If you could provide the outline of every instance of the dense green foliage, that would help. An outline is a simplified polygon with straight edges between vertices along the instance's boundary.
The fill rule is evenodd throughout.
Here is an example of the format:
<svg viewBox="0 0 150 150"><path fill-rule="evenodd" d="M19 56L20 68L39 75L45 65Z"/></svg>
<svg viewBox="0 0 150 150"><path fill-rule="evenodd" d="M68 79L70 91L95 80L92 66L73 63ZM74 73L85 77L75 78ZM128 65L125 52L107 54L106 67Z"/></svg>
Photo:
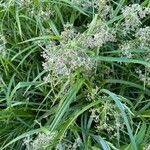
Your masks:
<svg viewBox="0 0 150 150"><path fill-rule="evenodd" d="M0 150L30 150L43 149L73 150L77 149L82 150L140 150L149 149L150 139L150 39L150 4L149 0L142 1L138 0L79 0L0 0ZM134 3L140 3L136 5L132 8ZM135 13L131 9L137 9ZM131 15L130 17L125 15Z"/></svg>

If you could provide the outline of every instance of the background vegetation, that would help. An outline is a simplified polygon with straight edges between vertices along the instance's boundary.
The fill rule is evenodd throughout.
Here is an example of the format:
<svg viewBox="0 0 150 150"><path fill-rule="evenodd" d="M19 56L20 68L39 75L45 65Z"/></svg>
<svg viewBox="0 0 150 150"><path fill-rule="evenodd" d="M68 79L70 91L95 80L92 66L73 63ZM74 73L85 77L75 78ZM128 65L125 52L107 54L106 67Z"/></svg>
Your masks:
<svg viewBox="0 0 150 150"><path fill-rule="evenodd" d="M0 150L21 150L52 149L65 150L69 149L94 150L102 149L107 150L111 149L118 150L138 150L149 149L150 137L150 69L150 32L149 28L150 18L150 4L149 0L119 0L115 1L89 0L30 0L8 0L6 1L0 0ZM141 5L135 5L139 12L137 16L141 20L133 20L125 16L127 11L127 15L134 13L125 7L130 6L137 3ZM69 70L63 70L62 63ZM141 30L146 27L146 32ZM146 16L141 17L141 13Z"/></svg>

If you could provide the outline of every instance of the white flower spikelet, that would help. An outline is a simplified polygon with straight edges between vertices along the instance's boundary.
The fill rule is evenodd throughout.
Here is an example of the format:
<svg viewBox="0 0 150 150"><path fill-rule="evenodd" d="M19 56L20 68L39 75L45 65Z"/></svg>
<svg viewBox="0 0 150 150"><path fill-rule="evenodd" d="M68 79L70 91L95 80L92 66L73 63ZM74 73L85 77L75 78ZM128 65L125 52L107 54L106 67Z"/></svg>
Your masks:
<svg viewBox="0 0 150 150"><path fill-rule="evenodd" d="M33 8L29 10L29 16L33 18L33 17L37 17L43 21L47 21L48 20L52 17L54 12L51 10L52 9L48 7L43 9L42 7L39 9L37 9Z"/></svg>
<svg viewBox="0 0 150 150"><path fill-rule="evenodd" d="M133 43L131 42L127 42L123 43L123 44L119 46L119 48L121 51L121 57L132 58L132 55L130 51L133 47Z"/></svg>
<svg viewBox="0 0 150 150"><path fill-rule="evenodd" d="M0 35L0 54L1 56L5 56L6 54L6 40L4 36L2 35Z"/></svg>
<svg viewBox="0 0 150 150"><path fill-rule="evenodd" d="M64 29L61 33L61 35L63 39L61 42L63 42L63 44L65 44L69 41L74 39L77 35L77 34L74 28L73 29L73 24L66 23L65 25L64 23Z"/></svg>
<svg viewBox="0 0 150 150"><path fill-rule="evenodd" d="M143 74L142 70L141 70L138 68L135 70L138 75L139 75L139 79L145 84L149 86L150 86L150 68L146 68L145 72Z"/></svg>
<svg viewBox="0 0 150 150"><path fill-rule="evenodd" d="M91 0L93 1L89 0L72 0L72 2L76 5L85 9L88 9L92 7L96 7L97 1L98 0Z"/></svg>
<svg viewBox="0 0 150 150"><path fill-rule="evenodd" d="M18 4L20 7L24 7L28 6L32 4L32 1L30 0L19 0L18 3Z"/></svg>

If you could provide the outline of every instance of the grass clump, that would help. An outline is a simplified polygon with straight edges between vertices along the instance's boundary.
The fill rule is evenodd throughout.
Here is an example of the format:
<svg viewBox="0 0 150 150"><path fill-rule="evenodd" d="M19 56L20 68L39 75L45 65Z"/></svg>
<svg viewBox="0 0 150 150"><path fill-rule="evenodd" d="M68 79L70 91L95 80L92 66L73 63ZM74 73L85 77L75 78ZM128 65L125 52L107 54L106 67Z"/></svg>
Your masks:
<svg viewBox="0 0 150 150"><path fill-rule="evenodd" d="M150 5L149 1L134 1L120 0L116 1L108 0L58 0L54 1L40 0L9 0L0 2L0 106L0 150L8 149L45 150L49 149L68 150L95 150L99 149L106 150L148 150L150 141L150 56Z"/></svg>

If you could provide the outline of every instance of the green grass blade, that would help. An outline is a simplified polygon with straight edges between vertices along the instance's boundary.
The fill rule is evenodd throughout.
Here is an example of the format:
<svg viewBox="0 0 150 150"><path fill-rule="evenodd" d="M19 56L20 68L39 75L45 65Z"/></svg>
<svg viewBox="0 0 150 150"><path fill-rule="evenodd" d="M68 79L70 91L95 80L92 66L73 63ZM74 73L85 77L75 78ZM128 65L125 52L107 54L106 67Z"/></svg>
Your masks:
<svg viewBox="0 0 150 150"><path fill-rule="evenodd" d="M101 92L104 93L108 94L115 102L121 113L122 117L123 118L127 128L129 136L131 140L132 145L134 150L138 150L136 142L134 137L129 123L128 118L125 112L125 109L122 103L121 102L119 97L115 94L105 89L101 89Z"/></svg>
<svg viewBox="0 0 150 150"><path fill-rule="evenodd" d="M93 58L94 60L101 61L110 62L108 63L114 62L123 63L121 62L128 63L139 64L144 65L148 67L150 67L150 63L147 62L143 60L131 59L125 58L111 57L100 56Z"/></svg>

